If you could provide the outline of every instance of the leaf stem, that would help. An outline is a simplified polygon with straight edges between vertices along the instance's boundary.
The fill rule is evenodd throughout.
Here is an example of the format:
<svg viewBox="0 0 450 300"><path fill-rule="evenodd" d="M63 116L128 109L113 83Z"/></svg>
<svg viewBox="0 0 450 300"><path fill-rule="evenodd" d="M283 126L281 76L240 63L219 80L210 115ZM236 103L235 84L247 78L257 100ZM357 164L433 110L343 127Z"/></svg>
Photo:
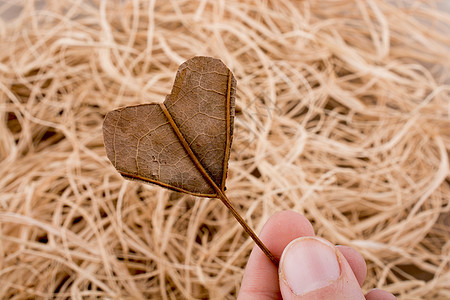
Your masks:
<svg viewBox="0 0 450 300"><path fill-rule="evenodd" d="M258 237L256 234L249 226L233 206L227 197L224 192L223 192L219 189L215 190L218 192L218 197L231 212L232 214L235 218L241 225L244 229L263 252L274 264L278 269L279 261L273 254Z"/></svg>

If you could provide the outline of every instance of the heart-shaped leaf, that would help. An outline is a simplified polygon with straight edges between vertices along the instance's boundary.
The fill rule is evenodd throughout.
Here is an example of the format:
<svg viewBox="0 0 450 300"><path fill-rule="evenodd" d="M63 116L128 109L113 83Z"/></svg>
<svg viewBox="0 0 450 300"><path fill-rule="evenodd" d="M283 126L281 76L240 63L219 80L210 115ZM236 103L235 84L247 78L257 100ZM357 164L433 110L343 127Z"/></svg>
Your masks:
<svg viewBox="0 0 450 300"><path fill-rule="evenodd" d="M231 72L220 60L208 57L194 57L181 65L178 70L172 90L163 103L152 103L120 108L108 113L103 124L104 141L108 158L124 178L155 184L174 190L204 197L219 198L230 210L234 216L265 254L277 265L278 261L256 235L230 203L224 192L234 124L236 80Z"/></svg>
<svg viewBox="0 0 450 300"><path fill-rule="evenodd" d="M172 91L161 104L152 103L126 107L109 112L106 117L103 127L105 145L108 157L115 167L125 178L154 183L175 190L192 194L198 196L217 197L217 193L207 177L211 179L220 189L224 191L232 137L236 81L230 71L220 60L208 57L195 57L180 65ZM192 151L192 155L185 150Z"/></svg>

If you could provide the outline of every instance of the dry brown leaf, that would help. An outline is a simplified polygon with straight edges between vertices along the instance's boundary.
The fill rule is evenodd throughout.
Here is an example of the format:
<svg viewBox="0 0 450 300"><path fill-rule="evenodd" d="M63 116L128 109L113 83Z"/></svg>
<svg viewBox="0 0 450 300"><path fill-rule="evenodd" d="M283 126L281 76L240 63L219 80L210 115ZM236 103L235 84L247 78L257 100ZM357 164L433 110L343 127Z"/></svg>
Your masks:
<svg viewBox="0 0 450 300"><path fill-rule="evenodd" d="M108 113L103 124L104 141L108 158L124 178L154 184L177 191L203 197L220 198L264 253L278 266L278 261L262 242L234 208L224 193L228 163L232 139L234 121L236 80L230 70L218 59L198 56L187 61L179 67L172 90L163 103L152 103L121 108Z"/></svg>

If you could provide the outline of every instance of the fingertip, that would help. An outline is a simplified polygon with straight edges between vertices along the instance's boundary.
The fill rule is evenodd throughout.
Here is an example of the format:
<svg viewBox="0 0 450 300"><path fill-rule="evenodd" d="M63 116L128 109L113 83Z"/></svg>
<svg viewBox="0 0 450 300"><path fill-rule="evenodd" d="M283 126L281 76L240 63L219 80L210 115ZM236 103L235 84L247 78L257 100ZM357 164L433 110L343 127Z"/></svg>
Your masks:
<svg viewBox="0 0 450 300"><path fill-rule="evenodd" d="M368 292L365 296L366 300L393 300L397 299L393 294L383 290L377 289L372 289L372 290Z"/></svg>
<svg viewBox="0 0 450 300"><path fill-rule="evenodd" d="M279 272L281 288L283 297L293 296L301 296L311 292L325 287L339 278L341 272L335 246L323 239L315 237L303 237L292 241L285 249L281 258Z"/></svg>
<svg viewBox="0 0 450 300"><path fill-rule="evenodd" d="M301 214L293 211L281 211L274 214L267 222L264 226L261 232L260 237L266 245L279 260L285 247L293 240L302 236L314 236L314 230L311 224L307 218Z"/></svg>
<svg viewBox="0 0 450 300"><path fill-rule="evenodd" d="M284 251L280 263L280 286L283 298L284 299L365 299L357 280L352 270L344 256L333 244L326 240L318 237L301 237L291 242Z"/></svg>

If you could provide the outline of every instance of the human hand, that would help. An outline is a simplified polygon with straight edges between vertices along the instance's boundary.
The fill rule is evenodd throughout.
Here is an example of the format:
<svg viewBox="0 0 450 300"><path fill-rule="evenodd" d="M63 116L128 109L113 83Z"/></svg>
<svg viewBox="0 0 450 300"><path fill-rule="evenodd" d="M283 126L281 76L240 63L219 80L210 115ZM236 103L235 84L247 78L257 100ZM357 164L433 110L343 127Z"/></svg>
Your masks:
<svg viewBox="0 0 450 300"><path fill-rule="evenodd" d="M274 265L263 253L258 247L254 247L248 261L244 275L238 299L253 299L257 300L282 299L353 299L386 300L397 299L392 294L385 291L375 289L363 295L361 288L366 276L367 267L363 258L357 251L352 248L344 246L335 246L324 239L314 236L314 231L312 225L303 215L290 211L282 211L271 217L262 230L260 237L264 243L280 261L279 271Z"/></svg>

